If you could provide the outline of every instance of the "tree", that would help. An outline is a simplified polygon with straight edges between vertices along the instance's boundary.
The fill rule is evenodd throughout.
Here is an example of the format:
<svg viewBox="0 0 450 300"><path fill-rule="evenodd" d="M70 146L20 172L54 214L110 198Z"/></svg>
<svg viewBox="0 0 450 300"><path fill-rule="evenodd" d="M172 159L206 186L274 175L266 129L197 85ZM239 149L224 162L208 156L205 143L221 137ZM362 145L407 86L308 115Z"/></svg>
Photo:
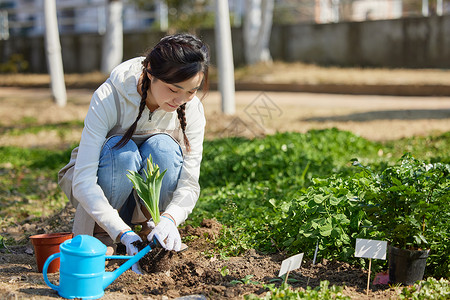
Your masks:
<svg viewBox="0 0 450 300"><path fill-rule="evenodd" d="M109 0L107 7L107 20L106 31L103 40L102 50L101 71L102 73L109 74L113 68L122 62L123 56L123 35L122 12L123 5L121 0Z"/></svg>
<svg viewBox="0 0 450 300"><path fill-rule="evenodd" d="M159 25L159 29L162 31L166 31L170 33L174 33L180 31L189 32L195 34L199 28L209 27L210 28L214 27L214 12L209 9L209 7L212 2L211 0L131 0L140 8L145 8L152 7L156 13L156 21L155 25Z"/></svg>
<svg viewBox="0 0 450 300"><path fill-rule="evenodd" d="M245 56L247 64L254 64L260 62L271 62L272 60L269 48L270 35L272 26L274 4L274 0L246 0L245 14L243 32L244 38Z"/></svg>
<svg viewBox="0 0 450 300"><path fill-rule="evenodd" d="M202 27L207 27L212 28L214 25L214 12L206 8L211 5L211 0L165 0L169 9L169 29L172 31L177 31L177 30L190 32L195 34L198 29Z"/></svg>
<svg viewBox="0 0 450 300"><path fill-rule="evenodd" d="M229 115L233 115L235 112L235 99L234 95L235 91L234 80L234 70L231 35L231 29L229 15L229 8L227 0L216 0L216 23L215 27L218 70L218 82L222 100L222 113Z"/></svg>
<svg viewBox="0 0 450 300"><path fill-rule="evenodd" d="M65 106L67 98L64 77L62 58L57 19L56 7L55 0L45 0L44 4L45 18L45 45L47 56L48 67L50 76L50 81L53 98L59 106Z"/></svg>

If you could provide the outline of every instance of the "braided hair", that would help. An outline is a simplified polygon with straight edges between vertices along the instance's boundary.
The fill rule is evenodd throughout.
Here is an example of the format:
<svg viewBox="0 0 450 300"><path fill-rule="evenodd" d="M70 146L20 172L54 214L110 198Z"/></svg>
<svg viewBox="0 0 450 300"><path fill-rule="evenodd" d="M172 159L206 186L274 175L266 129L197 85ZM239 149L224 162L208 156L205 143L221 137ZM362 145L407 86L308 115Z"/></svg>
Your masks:
<svg viewBox="0 0 450 300"><path fill-rule="evenodd" d="M207 93L208 83L209 49L202 41L193 35L185 34L177 34L163 37L149 52L143 62L143 72L141 89L142 95L137 118L127 131L119 142L114 147L123 147L131 138L136 130L137 124L145 108L148 91L151 88L148 73L154 78L170 84L182 82L191 78L200 72L204 73L203 86L203 91ZM190 144L185 132L187 126L185 113L186 103L177 108L177 114L183 134L184 143L188 152L190 149Z"/></svg>

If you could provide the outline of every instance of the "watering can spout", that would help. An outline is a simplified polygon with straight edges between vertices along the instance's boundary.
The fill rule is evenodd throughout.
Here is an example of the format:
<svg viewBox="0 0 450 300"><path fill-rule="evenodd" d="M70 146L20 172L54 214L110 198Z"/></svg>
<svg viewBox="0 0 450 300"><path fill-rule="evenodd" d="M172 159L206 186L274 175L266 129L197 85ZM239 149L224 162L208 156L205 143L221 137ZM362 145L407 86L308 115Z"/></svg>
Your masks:
<svg viewBox="0 0 450 300"><path fill-rule="evenodd" d="M116 271L112 272L105 272L104 276L103 277L103 284L102 288L103 290L111 284L121 273L120 274L116 274L116 272L120 270L118 268ZM123 273L125 270L121 272Z"/></svg>
<svg viewBox="0 0 450 300"><path fill-rule="evenodd" d="M150 244L149 244L135 255L130 257L126 262L122 264L119 268L112 272L105 272L104 276L103 277L103 290L107 287L124 272L129 269L132 265L136 263L143 257L152 249ZM126 257L120 256L106 256L106 258L114 259L115 258L120 258L122 259Z"/></svg>

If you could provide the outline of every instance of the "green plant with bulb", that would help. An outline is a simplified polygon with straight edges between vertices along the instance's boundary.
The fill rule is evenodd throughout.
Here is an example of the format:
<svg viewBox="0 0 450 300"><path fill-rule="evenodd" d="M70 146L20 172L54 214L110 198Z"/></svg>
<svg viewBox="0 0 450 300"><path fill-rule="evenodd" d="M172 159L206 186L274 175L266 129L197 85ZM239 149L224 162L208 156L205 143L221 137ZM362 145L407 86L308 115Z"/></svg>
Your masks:
<svg viewBox="0 0 450 300"><path fill-rule="evenodd" d="M161 187L163 178L167 170L165 170L161 173L158 165L153 163L151 155L147 159L147 166L146 170L144 169L144 174L142 175L135 171L130 171L129 169L127 176L131 181L135 190L144 203L145 206L148 210L156 226L160 221L159 200Z"/></svg>

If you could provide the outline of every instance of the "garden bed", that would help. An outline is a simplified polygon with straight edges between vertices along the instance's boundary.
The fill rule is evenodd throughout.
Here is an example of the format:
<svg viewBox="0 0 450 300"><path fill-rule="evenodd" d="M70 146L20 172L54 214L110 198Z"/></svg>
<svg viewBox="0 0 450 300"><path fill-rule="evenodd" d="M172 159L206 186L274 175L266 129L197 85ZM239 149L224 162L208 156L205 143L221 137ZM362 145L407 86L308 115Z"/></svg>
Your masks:
<svg viewBox="0 0 450 300"><path fill-rule="evenodd" d="M286 257L281 253L271 255L259 253L254 250L247 251L244 255L224 259L220 258L220 250L215 247L213 242L218 235L222 226L216 221L208 219L202 222L200 227L186 226L181 230L181 234L189 247L185 252L171 254L169 271L142 275L138 275L128 270L117 279L106 289L104 299L164 299L164 297L174 298L189 295L203 295L210 299L242 299L245 294L261 294L267 292L261 284L267 284L276 279L282 260ZM2 253L0 259L0 296L7 299L24 298L52 299L57 296L56 292L45 285L42 274L38 273L33 254L33 249L29 246L11 247L12 253ZM327 280L332 285L345 286L342 293L354 299L365 299L367 276L367 271L341 262L322 260L314 266L307 259L300 269L291 273L289 277L297 282L290 284L295 288L310 286L315 287L319 285L320 281ZM52 223L56 230L68 230L72 219L73 209L66 208L60 217L54 215L51 222L37 223L37 228L48 228ZM377 299L386 299L396 295L398 291L386 285L372 285L370 292L371 297ZM107 270L111 271L116 269L121 262L115 260L108 263ZM58 282L58 273L49 275L51 282ZM31 226L25 223L24 227ZM227 275L223 270L228 270Z"/></svg>

